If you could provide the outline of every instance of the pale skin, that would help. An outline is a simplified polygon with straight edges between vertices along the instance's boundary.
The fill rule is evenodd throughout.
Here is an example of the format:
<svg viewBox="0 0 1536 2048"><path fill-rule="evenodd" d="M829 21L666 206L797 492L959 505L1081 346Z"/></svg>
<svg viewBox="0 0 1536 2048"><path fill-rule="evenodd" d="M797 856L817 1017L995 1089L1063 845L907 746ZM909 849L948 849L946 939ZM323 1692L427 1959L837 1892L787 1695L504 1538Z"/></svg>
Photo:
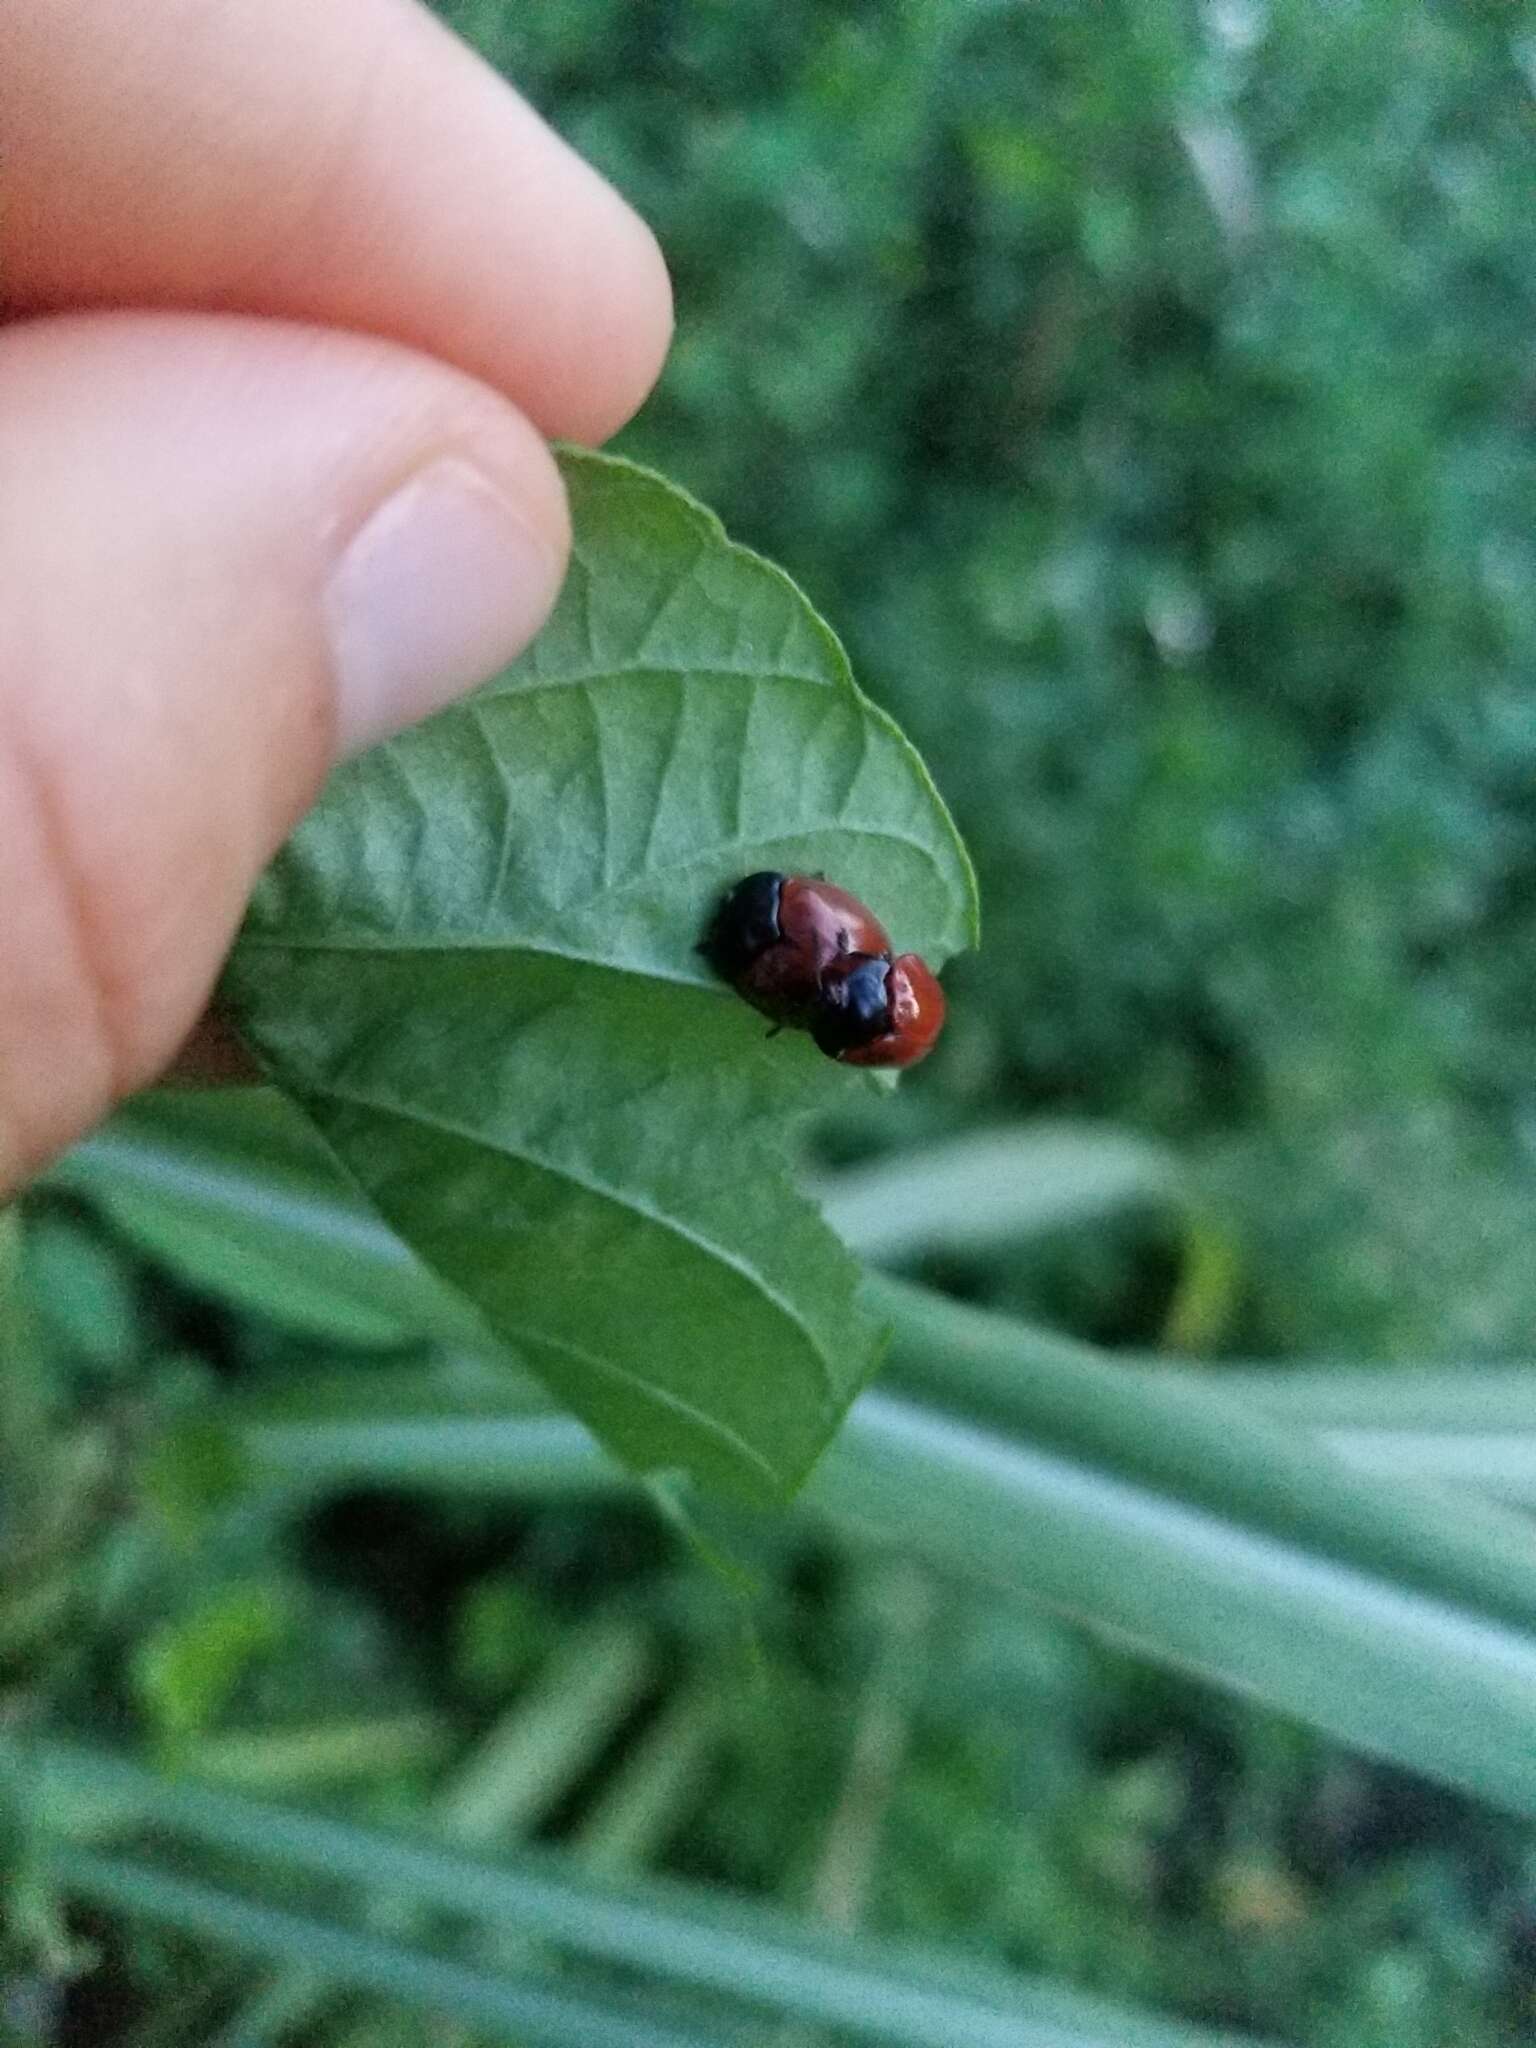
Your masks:
<svg viewBox="0 0 1536 2048"><path fill-rule="evenodd" d="M425 715L516 655L554 603L569 546L566 506L547 439L604 440L636 410L657 376L671 332L671 295L655 240L612 190L413 0L21 0L0 9L0 1200L173 1061L196 1030L255 878L343 754Z"/></svg>

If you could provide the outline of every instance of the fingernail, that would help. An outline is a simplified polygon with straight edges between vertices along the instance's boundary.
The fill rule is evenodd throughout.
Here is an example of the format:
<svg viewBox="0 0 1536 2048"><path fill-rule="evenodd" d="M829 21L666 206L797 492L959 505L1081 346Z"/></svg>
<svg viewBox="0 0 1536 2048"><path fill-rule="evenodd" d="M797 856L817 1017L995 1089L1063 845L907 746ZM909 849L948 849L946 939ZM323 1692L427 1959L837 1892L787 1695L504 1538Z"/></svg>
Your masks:
<svg viewBox="0 0 1536 2048"><path fill-rule="evenodd" d="M482 472L460 458L440 458L405 483L365 522L337 563L325 592L325 613L335 672L339 753L350 754L425 717L491 676L524 649L543 623L558 591L563 565L554 550L525 522L506 496Z"/></svg>

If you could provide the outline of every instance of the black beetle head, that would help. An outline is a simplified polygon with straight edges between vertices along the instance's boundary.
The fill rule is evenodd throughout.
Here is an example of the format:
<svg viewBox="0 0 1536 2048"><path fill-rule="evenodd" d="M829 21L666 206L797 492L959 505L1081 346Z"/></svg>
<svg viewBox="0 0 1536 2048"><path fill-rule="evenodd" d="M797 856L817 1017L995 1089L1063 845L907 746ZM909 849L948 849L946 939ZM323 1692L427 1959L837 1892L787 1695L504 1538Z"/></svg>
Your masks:
<svg viewBox="0 0 1536 2048"><path fill-rule="evenodd" d="M889 959L879 955L853 954L824 976L812 1034L819 1049L832 1058L872 1042L891 1029L888 989Z"/></svg>
<svg viewBox="0 0 1536 2048"><path fill-rule="evenodd" d="M720 904L700 950L717 972L729 981L736 982L762 953L780 940L779 908L784 876L777 872L761 871L748 876L733 887Z"/></svg>

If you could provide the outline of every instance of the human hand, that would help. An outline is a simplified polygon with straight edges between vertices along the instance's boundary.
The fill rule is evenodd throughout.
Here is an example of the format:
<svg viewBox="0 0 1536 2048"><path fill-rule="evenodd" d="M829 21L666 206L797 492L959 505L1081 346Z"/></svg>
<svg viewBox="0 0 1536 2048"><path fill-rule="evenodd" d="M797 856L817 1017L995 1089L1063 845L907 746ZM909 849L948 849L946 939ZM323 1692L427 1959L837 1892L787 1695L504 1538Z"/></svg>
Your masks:
<svg viewBox="0 0 1536 2048"><path fill-rule="evenodd" d="M200 1016L254 879L341 756L423 716L503 666L533 637L555 599L569 545L565 500L544 436L600 441L628 418L657 376L670 331L670 292L656 244L620 199L413 0L23 0L0 18L0 1198L170 1061Z"/></svg>

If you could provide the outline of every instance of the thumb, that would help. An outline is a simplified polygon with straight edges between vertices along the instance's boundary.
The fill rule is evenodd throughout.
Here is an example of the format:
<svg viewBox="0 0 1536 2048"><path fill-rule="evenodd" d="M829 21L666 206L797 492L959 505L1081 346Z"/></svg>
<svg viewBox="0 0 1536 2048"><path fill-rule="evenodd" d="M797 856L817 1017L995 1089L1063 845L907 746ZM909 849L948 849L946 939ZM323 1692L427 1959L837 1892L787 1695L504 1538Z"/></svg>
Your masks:
<svg viewBox="0 0 1536 2048"><path fill-rule="evenodd" d="M256 876L320 786L332 760L419 718L496 671L531 639L554 601L568 549L567 513L557 470L537 433L495 394L435 362L363 337L233 318L120 314L38 321L0 330L0 1197L166 1065L201 1013Z"/></svg>

